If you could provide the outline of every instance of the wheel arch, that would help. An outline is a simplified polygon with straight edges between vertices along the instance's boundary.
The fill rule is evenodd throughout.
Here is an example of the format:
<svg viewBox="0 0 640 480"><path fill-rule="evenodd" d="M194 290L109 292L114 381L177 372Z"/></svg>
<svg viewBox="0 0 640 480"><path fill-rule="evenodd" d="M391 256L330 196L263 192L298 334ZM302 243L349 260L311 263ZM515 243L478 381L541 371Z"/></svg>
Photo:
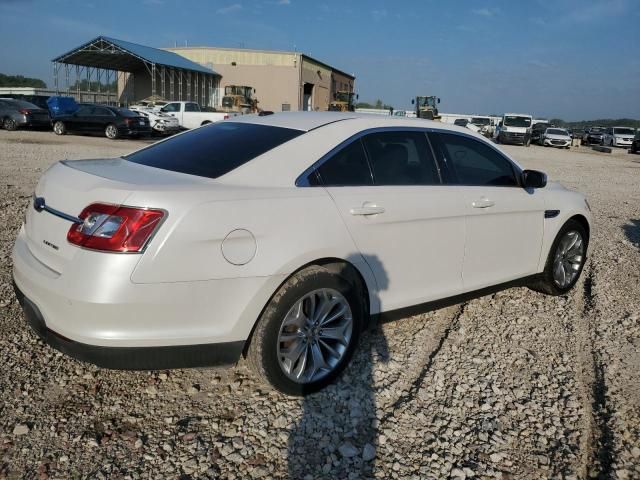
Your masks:
<svg viewBox="0 0 640 480"><path fill-rule="evenodd" d="M590 236L590 224L586 217L580 214L576 214L567 219L567 222L571 220L573 220L577 222L585 229L587 236L587 240L589 240Z"/></svg>
<svg viewBox="0 0 640 480"><path fill-rule="evenodd" d="M375 285L372 285L373 278L363 273L351 260L335 257L325 257L310 261L300 266L289 274L284 277L271 294L260 311L258 316L253 320L253 324L250 332L245 342L242 355L246 356L249 346L251 343L255 329L261 316L273 298L288 280L299 272L311 266L320 266L325 268L331 272L341 276L354 285L358 290L358 296L363 299L363 307L365 314L364 329L369 323L371 312L378 308L377 304L374 304L375 297L372 296L371 291L375 292ZM371 279L367 283L367 278Z"/></svg>

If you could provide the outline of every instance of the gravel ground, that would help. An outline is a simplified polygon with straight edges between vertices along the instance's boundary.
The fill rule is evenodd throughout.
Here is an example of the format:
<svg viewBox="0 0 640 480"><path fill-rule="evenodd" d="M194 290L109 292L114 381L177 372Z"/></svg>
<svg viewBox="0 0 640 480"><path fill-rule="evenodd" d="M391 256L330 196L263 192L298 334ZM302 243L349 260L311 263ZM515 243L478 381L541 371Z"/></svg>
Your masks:
<svg viewBox="0 0 640 480"><path fill-rule="evenodd" d="M11 247L37 179L50 164L58 159L118 156L145 143L85 137L56 137L50 132L0 132L0 353L0 478L369 478L640 478L640 170L640 158L618 149L608 156L583 148L565 151L536 147L506 147L525 167L541 169L565 185L586 192L596 216L589 259L579 285L566 297L548 297L523 288L514 288L448 308L378 326L366 334L351 366L336 384L306 399L289 399L256 383L246 368L134 372L108 371L75 361L45 346L27 329L11 287Z"/></svg>

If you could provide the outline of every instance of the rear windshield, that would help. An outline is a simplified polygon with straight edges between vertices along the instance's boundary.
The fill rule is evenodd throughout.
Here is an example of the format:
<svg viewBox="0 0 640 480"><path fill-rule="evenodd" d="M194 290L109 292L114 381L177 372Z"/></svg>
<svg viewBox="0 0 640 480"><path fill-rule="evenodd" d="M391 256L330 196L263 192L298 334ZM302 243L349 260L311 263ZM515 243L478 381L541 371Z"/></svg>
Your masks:
<svg viewBox="0 0 640 480"><path fill-rule="evenodd" d="M22 109L35 109L39 110L41 108L36 105L22 100L5 100L12 106Z"/></svg>
<svg viewBox="0 0 640 480"><path fill-rule="evenodd" d="M134 117L139 116L139 113L125 108L116 108L117 112L122 116L127 117Z"/></svg>
<svg viewBox="0 0 640 480"><path fill-rule="evenodd" d="M220 122L195 129L133 153L123 158L131 162L172 171L211 178L217 178L227 173L272 149L302 134L302 131L284 128L246 123Z"/></svg>

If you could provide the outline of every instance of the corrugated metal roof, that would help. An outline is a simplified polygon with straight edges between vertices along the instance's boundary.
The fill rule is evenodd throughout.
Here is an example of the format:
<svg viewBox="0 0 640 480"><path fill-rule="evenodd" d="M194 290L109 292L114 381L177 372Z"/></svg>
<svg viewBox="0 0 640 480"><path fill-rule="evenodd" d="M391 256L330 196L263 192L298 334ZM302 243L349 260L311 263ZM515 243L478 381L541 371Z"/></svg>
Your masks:
<svg viewBox="0 0 640 480"><path fill-rule="evenodd" d="M112 59L110 55L103 55L97 51L86 51L85 48L99 41L110 43L143 61L159 65L210 74L218 74L214 71L188 59L176 53L104 36L99 36L83 45L53 59L53 61L58 62L95 66L99 66L102 68L110 68L109 63Z"/></svg>

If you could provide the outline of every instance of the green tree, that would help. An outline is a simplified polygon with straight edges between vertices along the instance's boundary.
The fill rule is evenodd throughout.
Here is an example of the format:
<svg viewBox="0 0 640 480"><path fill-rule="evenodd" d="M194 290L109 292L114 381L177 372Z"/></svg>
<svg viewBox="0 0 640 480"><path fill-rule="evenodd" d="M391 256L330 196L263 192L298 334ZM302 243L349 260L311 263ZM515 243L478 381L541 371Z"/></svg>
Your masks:
<svg viewBox="0 0 640 480"><path fill-rule="evenodd" d="M0 87L24 87L43 88L47 88L46 83L41 79L25 77L21 75L8 75L0 73Z"/></svg>

